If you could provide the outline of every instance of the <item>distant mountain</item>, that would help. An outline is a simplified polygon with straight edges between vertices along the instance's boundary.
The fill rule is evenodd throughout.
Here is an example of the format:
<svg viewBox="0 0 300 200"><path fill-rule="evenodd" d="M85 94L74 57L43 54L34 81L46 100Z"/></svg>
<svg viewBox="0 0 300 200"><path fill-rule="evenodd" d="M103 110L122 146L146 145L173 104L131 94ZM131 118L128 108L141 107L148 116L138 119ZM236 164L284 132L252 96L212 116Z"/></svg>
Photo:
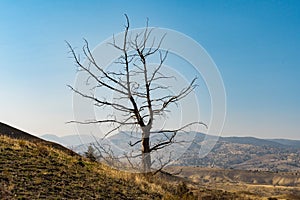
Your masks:
<svg viewBox="0 0 300 200"><path fill-rule="evenodd" d="M300 141L298 140L281 139L280 139L267 139L270 141L274 142L287 146L296 148L300 148Z"/></svg>
<svg viewBox="0 0 300 200"><path fill-rule="evenodd" d="M65 146L67 146L66 143L66 141L62 140L64 139L60 137L53 134L46 134L39 137L48 141L55 142L61 144Z"/></svg>
<svg viewBox="0 0 300 200"><path fill-rule="evenodd" d="M193 143L185 154L177 161L176 165L190 166L191 165L205 167L215 167L229 169L255 170L264 171L280 171L284 172L291 171L300 171L300 148L299 141L279 139L271 140L254 138L252 137L220 137L218 141L214 147L206 157L202 158L199 157L199 150L205 143L203 139Z"/></svg>
<svg viewBox="0 0 300 200"><path fill-rule="evenodd" d="M184 140L189 141L189 146L185 146L179 145L169 146L166 152L174 152L173 156L178 160L173 163L175 165L186 166L217 167L227 169L257 170L268 171L300 171L300 141L283 139L262 139L251 137L219 137L211 136L212 139L218 140L213 148L208 155L202 158L199 157L199 149L207 144L205 140L207 135L200 133L193 132L180 136L180 140ZM122 132L102 140L97 139L102 146L110 146L112 151L116 156L125 154L123 150L127 151L130 149L138 153L141 146L137 145L134 148L130 147L129 142L133 143L139 140L139 135L135 135L128 132ZM95 137L88 135L72 135L60 137L53 135L44 135L43 138L49 140L62 144L81 154L87 150L88 145L95 142ZM151 138L151 145L164 138L155 136Z"/></svg>
<svg viewBox="0 0 300 200"><path fill-rule="evenodd" d="M220 140L221 141L227 142L240 144L244 144L260 146L269 146L276 147L281 146L282 148L285 144L280 143L276 141L261 139L256 138L252 137L221 137Z"/></svg>
<svg viewBox="0 0 300 200"><path fill-rule="evenodd" d="M47 134L40 136L40 137L46 140L58 143L64 145L64 146L73 148L79 146L83 144L87 144L95 142L95 138L91 135L74 135L60 136L62 137L52 134Z"/></svg>
<svg viewBox="0 0 300 200"><path fill-rule="evenodd" d="M226 141L232 142L233 143L248 144L253 145L257 145L261 146L264 145L277 147L281 147L285 148L287 147L300 148L300 141L298 140L280 139L260 139L252 137L221 137L221 140Z"/></svg>

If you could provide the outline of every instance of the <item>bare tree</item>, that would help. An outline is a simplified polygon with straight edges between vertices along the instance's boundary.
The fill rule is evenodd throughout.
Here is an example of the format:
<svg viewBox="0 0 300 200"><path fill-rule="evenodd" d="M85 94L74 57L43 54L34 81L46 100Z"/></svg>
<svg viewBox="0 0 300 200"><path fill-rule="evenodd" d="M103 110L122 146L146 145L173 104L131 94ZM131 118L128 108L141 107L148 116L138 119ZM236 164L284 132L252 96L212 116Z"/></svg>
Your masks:
<svg viewBox="0 0 300 200"><path fill-rule="evenodd" d="M195 121L176 129L170 129L152 130L153 124L156 117L163 116L168 110L171 104L176 104L181 100L191 93L196 86L196 77L189 84L176 94L172 94L168 91L169 87L157 84L160 80L174 78L162 73L161 70L169 52L161 50L160 47L166 35L158 40L154 40L148 41L153 30L149 28L147 20L147 27L141 32L133 37L129 36L129 30L130 24L126 14L126 22L124 36L122 44L117 44L115 39L109 44L121 52L121 57L114 63L119 65L118 69L114 71L110 71L98 65L95 58L90 49L87 40L82 48L84 56L87 60L88 64L84 65L72 46L67 42L71 54L79 70L88 74L88 78L96 82L94 89L99 88L104 88L115 93L116 97L112 100L85 93L69 85L68 87L77 94L94 102L95 105L101 108L108 107L120 113L122 117L114 116L110 116L104 119L83 121L71 121L76 123L87 124L95 123L104 124L110 124L112 128L106 133L106 136L126 126L132 129L139 129L141 133L140 138L134 142L129 142L130 146L141 145L140 155L142 159L142 169L144 173L150 172L152 163L151 158L151 153L162 149L174 143L176 135L187 127L196 124L206 125L201 122ZM149 138L154 134L162 134L166 136L165 139L159 141L152 145ZM152 56L156 56L159 60L158 64L150 66L148 61ZM152 94L158 91L162 95L158 97ZM124 103L124 99L131 103ZM159 44L155 46L155 41ZM162 166L166 165L162 162Z"/></svg>

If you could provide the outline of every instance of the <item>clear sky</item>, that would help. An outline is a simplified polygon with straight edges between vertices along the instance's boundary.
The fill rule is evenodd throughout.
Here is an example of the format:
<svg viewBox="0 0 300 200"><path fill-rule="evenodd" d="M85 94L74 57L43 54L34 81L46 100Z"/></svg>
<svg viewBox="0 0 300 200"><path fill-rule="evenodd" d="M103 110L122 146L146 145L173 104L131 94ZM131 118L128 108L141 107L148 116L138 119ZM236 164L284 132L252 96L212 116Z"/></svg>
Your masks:
<svg viewBox="0 0 300 200"><path fill-rule="evenodd" d="M69 1L65 0L39 1L28 0L24 1L2 0L0 4L0 116L0 121L22 129L37 135L47 134L66 135L75 133L73 125L66 125L65 122L73 119L72 102L72 93L65 85L74 83L76 72L73 63L68 54L68 50L64 41L68 40L73 46L82 47L82 38L88 39L92 48L113 34L122 31L125 20L123 14L127 12L133 27L144 27L147 16L151 26L173 29L181 32L193 38L205 48L214 60L223 78L227 94L227 117L222 135L253 136L265 138L283 138L300 139L300 1L165 1Z"/></svg>

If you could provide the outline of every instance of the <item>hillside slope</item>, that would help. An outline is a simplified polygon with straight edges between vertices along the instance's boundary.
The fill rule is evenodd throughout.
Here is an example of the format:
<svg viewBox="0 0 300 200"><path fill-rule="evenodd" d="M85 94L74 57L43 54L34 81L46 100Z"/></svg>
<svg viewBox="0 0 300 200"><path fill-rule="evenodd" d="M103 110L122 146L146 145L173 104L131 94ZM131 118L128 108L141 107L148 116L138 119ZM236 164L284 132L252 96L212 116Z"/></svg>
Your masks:
<svg viewBox="0 0 300 200"><path fill-rule="evenodd" d="M98 163L92 163L78 156L72 156L61 151L44 145L39 143L33 143L28 141L10 138L6 136L0 136L0 199L18 199L22 198L29 199L117 199L161 199L166 193L158 186L148 183L138 184L134 178L132 180L121 173L110 169Z"/></svg>
<svg viewBox="0 0 300 200"><path fill-rule="evenodd" d="M18 129L8 125L1 122L0 123L0 135L3 135L11 138L18 139L22 139L28 141L35 142L33 143L38 143L63 151L71 155L75 155L75 152L74 152L67 148L61 145L54 142L47 141L35 136Z"/></svg>

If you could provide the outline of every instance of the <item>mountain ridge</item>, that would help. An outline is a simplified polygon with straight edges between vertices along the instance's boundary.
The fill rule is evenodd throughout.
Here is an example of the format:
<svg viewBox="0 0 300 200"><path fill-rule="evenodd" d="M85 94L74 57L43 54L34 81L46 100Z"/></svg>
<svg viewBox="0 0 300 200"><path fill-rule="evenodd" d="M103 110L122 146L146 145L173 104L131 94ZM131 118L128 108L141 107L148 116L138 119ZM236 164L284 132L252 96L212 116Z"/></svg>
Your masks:
<svg viewBox="0 0 300 200"><path fill-rule="evenodd" d="M225 141L229 141L235 143L254 144L254 141L259 142L255 144L257 145L259 144L263 145L267 145L277 146L279 145L283 147L291 146L292 147L300 148L300 140L292 139L277 138L275 139L263 138L259 138L251 136L221 136L218 138ZM80 145L78 141L79 141L78 137L88 138L90 139L85 139L82 141L88 141L82 144L85 144L90 143L94 141L94 137L90 135L87 134L83 135L78 134L74 134L63 136L58 136L54 134L44 134L38 137L51 141L61 143L67 146L73 146ZM205 138L206 134L199 132L196 133L199 134L201 138ZM73 138L77 142L75 143L72 142ZM215 137L219 137L217 136L212 136Z"/></svg>
<svg viewBox="0 0 300 200"><path fill-rule="evenodd" d="M195 133L193 138L186 138L193 141L190 146L176 162L173 162L173 165L186 166L217 167L225 169L257 170L262 171L279 171L283 172L292 171L300 171L300 145L300 141L296 140L282 139L263 139L252 137L236 137L238 136L222 137L212 136L213 140L218 139L214 147L205 157L201 158L199 156L199 150L205 143L206 135L203 133ZM107 138L114 146L123 148L129 148L129 141L135 142L135 137L130 137L130 133L120 133ZM81 154L85 152L90 143L86 143L74 147L73 150ZM117 148L115 148L115 155L123 153ZM173 150L177 153L180 153L175 149ZM69 135L69 139L73 138Z"/></svg>

